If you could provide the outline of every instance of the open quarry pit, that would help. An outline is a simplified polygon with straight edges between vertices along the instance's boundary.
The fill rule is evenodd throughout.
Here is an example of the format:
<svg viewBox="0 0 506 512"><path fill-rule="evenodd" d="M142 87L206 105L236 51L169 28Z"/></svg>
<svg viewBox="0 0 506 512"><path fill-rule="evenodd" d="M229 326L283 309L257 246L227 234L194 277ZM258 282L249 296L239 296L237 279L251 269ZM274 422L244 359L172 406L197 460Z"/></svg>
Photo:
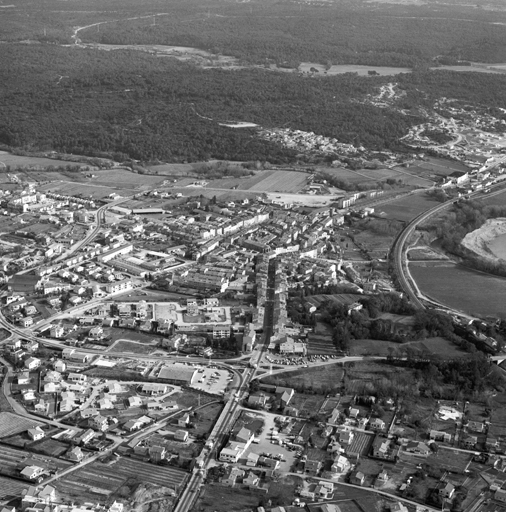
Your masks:
<svg viewBox="0 0 506 512"><path fill-rule="evenodd" d="M506 218L488 219L482 227L467 234L462 242L462 246L474 254L484 259L496 261L501 260L506 260Z"/></svg>

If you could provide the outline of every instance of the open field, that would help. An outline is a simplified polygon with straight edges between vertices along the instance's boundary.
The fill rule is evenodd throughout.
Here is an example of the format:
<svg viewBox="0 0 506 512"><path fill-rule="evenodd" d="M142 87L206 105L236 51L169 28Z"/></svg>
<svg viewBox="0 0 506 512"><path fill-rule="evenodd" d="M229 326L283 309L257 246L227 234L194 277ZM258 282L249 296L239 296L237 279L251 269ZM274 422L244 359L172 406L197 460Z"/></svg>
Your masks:
<svg viewBox="0 0 506 512"><path fill-rule="evenodd" d="M65 476L53 484L61 495L68 499L75 499L99 501L105 501L114 493L125 487L132 489L139 483L152 483L164 487L176 489L183 483L187 476L185 472L175 468L165 467L125 458L121 458L109 465L99 462L94 462Z"/></svg>
<svg viewBox="0 0 506 512"><path fill-rule="evenodd" d="M296 486L300 484L301 479L297 477L288 476L274 483L272 481L267 493L242 489L238 486L234 488L224 486L220 484L214 484L206 485L203 493L194 509L197 512L241 512L256 509L261 500L270 500L277 503L287 505L292 502Z"/></svg>
<svg viewBox="0 0 506 512"><path fill-rule="evenodd" d="M40 442L35 444L33 448L37 453L41 453L46 454L50 456L57 457L61 456L71 448L71 445L53 439L47 438Z"/></svg>
<svg viewBox="0 0 506 512"><path fill-rule="evenodd" d="M194 436L201 434L205 434L210 433L214 424L216 420L219 416L224 405L220 403L212 403L202 408L197 411L197 415L194 420L195 428L191 430L191 434Z"/></svg>
<svg viewBox="0 0 506 512"><path fill-rule="evenodd" d="M90 167L86 164L77 162L67 161L41 157L22 156L14 155L4 151L0 151L0 169L8 166L15 167L38 168L44 168L52 166L55 167L68 165L73 166L77 165L81 167Z"/></svg>
<svg viewBox="0 0 506 512"><path fill-rule="evenodd" d="M439 203L422 193L418 193L416 194L411 194L385 204L379 205L375 212L376 215L385 217L391 219L395 219L401 221L409 221L421 213L435 206Z"/></svg>
<svg viewBox="0 0 506 512"><path fill-rule="evenodd" d="M148 345L144 343L136 342L132 342L125 340L119 340L113 344L115 345L108 348L108 350L112 350L115 352L127 352L137 354L147 355L151 353L156 349L156 344Z"/></svg>
<svg viewBox="0 0 506 512"><path fill-rule="evenodd" d="M165 178L162 176L157 176L134 173L130 171L122 169L112 169L108 170L95 171L96 178L93 178L90 184L101 185L110 187L111 186L119 185L123 188L140 189L144 187L152 187L163 182Z"/></svg>
<svg viewBox="0 0 506 512"><path fill-rule="evenodd" d="M183 175L192 174L194 170L194 166L191 164L185 164L168 163L164 164L149 166L146 167L151 170L156 171L158 175L169 176L179 176Z"/></svg>
<svg viewBox="0 0 506 512"><path fill-rule="evenodd" d="M343 371L341 364L316 366L301 369L291 372L287 372L265 377L262 382L278 386L287 387L292 387L298 390L313 390L328 393L336 390L340 388Z"/></svg>
<svg viewBox="0 0 506 512"><path fill-rule="evenodd" d="M132 195L132 189L128 188L123 189L122 187L116 186L109 184L109 186L101 185L94 185L90 183L55 182L54 182L48 184L42 185L38 188L42 192L50 192L64 195L75 196L77 195L94 200L100 200L106 198L112 193L118 193L124 196Z"/></svg>
<svg viewBox="0 0 506 512"><path fill-rule="evenodd" d="M290 171L274 171L265 176L261 181L248 187L248 191L271 192L280 192L295 193L303 189L307 182L308 174L304 172Z"/></svg>
<svg viewBox="0 0 506 512"><path fill-rule="evenodd" d="M452 308L463 311L469 314L481 317L493 316L506 319L506 279L476 271L453 263L413 263L409 265L410 272L419 289L423 294Z"/></svg>
<svg viewBox="0 0 506 512"><path fill-rule="evenodd" d="M320 335L313 333L308 334L307 351L307 355L332 355L337 354L337 350L334 344L330 335Z"/></svg>
<svg viewBox="0 0 506 512"><path fill-rule="evenodd" d="M319 307L323 302L330 301L334 303L348 305L352 304L358 300L359 298L363 298L363 295L359 294L334 294L328 295L323 294L319 295L313 295L306 297L306 301L317 307Z"/></svg>
<svg viewBox="0 0 506 512"><path fill-rule="evenodd" d="M31 419L22 417L12 413L8 412L0 412L0 438L10 436L27 430L36 426L42 426L44 423Z"/></svg>
<svg viewBox="0 0 506 512"><path fill-rule="evenodd" d="M324 403L325 399L325 396L317 395L307 395L300 393L296 393L289 405L298 409L301 417L309 418L318 412Z"/></svg>

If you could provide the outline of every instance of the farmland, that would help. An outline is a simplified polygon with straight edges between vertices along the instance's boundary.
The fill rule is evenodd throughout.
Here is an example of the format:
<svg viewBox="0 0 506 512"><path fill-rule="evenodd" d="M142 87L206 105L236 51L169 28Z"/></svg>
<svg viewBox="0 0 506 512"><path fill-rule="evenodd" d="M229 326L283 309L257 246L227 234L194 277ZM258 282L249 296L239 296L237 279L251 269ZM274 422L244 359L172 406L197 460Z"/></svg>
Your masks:
<svg viewBox="0 0 506 512"><path fill-rule="evenodd" d="M122 458L110 464L94 462L63 477L53 484L61 495L68 499L76 499L100 501L105 501L114 494L120 497L125 491L133 493L139 483L150 483L168 488L178 489L187 477L187 473L175 468L159 466L130 459Z"/></svg>
<svg viewBox="0 0 506 512"><path fill-rule="evenodd" d="M298 390L313 390L325 393L334 392L340 388L343 375L342 364L331 364L329 365L316 366L278 374L267 377L261 380L268 384L272 384L277 386L292 387ZM306 407L305 402L302 406Z"/></svg>
<svg viewBox="0 0 506 512"><path fill-rule="evenodd" d="M308 174L304 172L290 171L274 171L265 176L261 181L248 187L248 191L271 192L279 192L296 193L302 189L307 183Z"/></svg>
<svg viewBox="0 0 506 512"><path fill-rule="evenodd" d="M27 452L16 448L0 445L0 470L3 476L13 475L17 474L16 468L20 462L27 458ZM40 466L50 470L60 470L68 467L72 464L58 459L40 455L35 455L31 458L40 461Z"/></svg>
<svg viewBox="0 0 506 512"><path fill-rule="evenodd" d="M409 265L409 271L421 292L425 295L448 306L475 316L496 316L500 318L506 318L506 295L505 278L498 277L476 271L451 263L417 263Z"/></svg>
<svg viewBox="0 0 506 512"><path fill-rule="evenodd" d="M424 194L416 193L418 194L411 194L382 205L378 206L375 213L380 216L405 222L409 221L422 212L427 210L439 204L434 200Z"/></svg>
<svg viewBox="0 0 506 512"><path fill-rule="evenodd" d="M21 496L21 492L27 488L28 484L25 482L20 481L3 477L0 476L0 500L5 500L7 501Z"/></svg>
<svg viewBox="0 0 506 512"><path fill-rule="evenodd" d="M140 342L136 342L124 340L119 340L114 343L114 352L125 352L146 355L152 353L156 348L156 344L148 344Z"/></svg>
<svg viewBox="0 0 506 512"><path fill-rule="evenodd" d="M27 430L36 426L42 426L43 424L32 419L24 418L15 414L8 412L0 412L0 438L10 436Z"/></svg>
<svg viewBox="0 0 506 512"><path fill-rule="evenodd" d="M146 186L152 187L162 183L164 181L164 177L141 174L134 173L130 171L122 169L112 169L108 170L95 171L96 178L93 178L92 183L96 186L105 186L110 187L117 184L124 188L129 188L137 191Z"/></svg>

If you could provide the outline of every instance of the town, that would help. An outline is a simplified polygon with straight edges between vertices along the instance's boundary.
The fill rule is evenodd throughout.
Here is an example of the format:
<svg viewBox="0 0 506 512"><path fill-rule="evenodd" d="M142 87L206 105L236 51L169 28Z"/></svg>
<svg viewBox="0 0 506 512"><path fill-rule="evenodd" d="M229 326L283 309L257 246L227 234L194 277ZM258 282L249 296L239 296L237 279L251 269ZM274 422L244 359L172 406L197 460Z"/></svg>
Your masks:
<svg viewBox="0 0 506 512"><path fill-rule="evenodd" d="M497 122L488 114L472 126L437 116L430 123L413 128L403 141L419 151L409 157L387 151L374 153L313 134L285 129L261 132L262 137L309 153L340 155L329 167L274 168L226 179L158 175L156 167L142 174L126 168L96 169L85 164L72 171L80 180L31 180L30 169L5 169L0 200L1 327L3 383L0 398L0 497L4 512L48 509L53 512L154 510L175 511L226 509L285 512L300 510L331 512L469 510L487 512L506 510L506 431L503 407L497 396L503 388L503 340L494 330L500 319L482 319L436 304L458 334L448 337L421 321L408 293L416 293L392 271L393 248L399 235L418 214L461 201L499 194L505 174L500 136L479 131ZM432 247L417 239L412 247L401 246L404 255L425 254L423 261L444 258ZM471 115L442 98L438 108L459 118ZM397 92L393 84L370 102L391 102ZM445 142L435 142L428 136L444 129L454 134ZM435 300L417 294L424 308L433 312ZM346 191L342 180L367 185ZM106 186L112 175L125 181ZM332 182L337 168L342 182Z"/></svg>

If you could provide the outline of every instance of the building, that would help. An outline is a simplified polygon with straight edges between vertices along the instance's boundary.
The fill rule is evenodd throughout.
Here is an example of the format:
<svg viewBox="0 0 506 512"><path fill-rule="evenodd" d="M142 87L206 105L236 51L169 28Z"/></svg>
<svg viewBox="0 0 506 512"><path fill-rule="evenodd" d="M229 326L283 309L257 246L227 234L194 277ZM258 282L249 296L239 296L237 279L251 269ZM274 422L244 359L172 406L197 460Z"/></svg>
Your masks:
<svg viewBox="0 0 506 512"><path fill-rule="evenodd" d="M41 426L37 426L33 428L28 430L28 436L34 441L40 440L41 439L45 437L45 433L44 432L40 427Z"/></svg>
<svg viewBox="0 0 506 512"><path fill-rule="evenodd" d="M453 496L455 491L455 486L452 484L448 482L449 483L446 483L440 488L438 492L439 496L440 496L445 499L452 499Z"/></svg>

